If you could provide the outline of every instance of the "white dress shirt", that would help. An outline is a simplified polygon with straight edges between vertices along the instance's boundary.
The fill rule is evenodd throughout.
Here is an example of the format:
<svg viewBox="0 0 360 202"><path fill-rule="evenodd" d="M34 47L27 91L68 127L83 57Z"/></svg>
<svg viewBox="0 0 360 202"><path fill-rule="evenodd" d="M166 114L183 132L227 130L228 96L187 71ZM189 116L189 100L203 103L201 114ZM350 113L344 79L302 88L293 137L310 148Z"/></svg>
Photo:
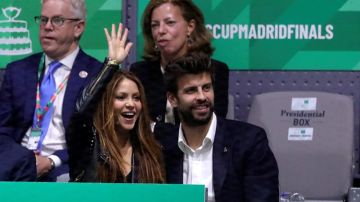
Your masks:
<svg viewBox="0 0 360 202"><path fill-rule="evenodd" d="M41 153L39 153L43 156L47 156L53 160L56 167L61 166L61 161L59 157L52 155L55 151L60 150L66 149L65 130L62 119L62 114L63 102L66 89L67 85L65 85L64 89L58 94L54 102L53 106L54 108L50 123L45 137L43 141ZM60 84L70 73L76 57L79 52L79 46L73 52L64 58L59 61L63 65L55 71L54 76L57 89ZM26 134L22 140L22 145L26 147L28 146L28 142L31 130L30 127ZM45 70L44 75L46 74L49 68L49 64L54 60L46 56L45 59Z"/></svg>
<svg viewBox="0 0 360 202"><path fill-rule="evenodd" d="M215 114L213 113L211 124L208 131L206 136L203 141L201 146L195 150L189 147L187 143L180 125L178 143L179 148L184 152L183 171L183 184L196 184L203 185L207 188L207 192L208 202L215 202L215 196L213 186L213 146L215 135L217 123L217 119Z"/></svg>

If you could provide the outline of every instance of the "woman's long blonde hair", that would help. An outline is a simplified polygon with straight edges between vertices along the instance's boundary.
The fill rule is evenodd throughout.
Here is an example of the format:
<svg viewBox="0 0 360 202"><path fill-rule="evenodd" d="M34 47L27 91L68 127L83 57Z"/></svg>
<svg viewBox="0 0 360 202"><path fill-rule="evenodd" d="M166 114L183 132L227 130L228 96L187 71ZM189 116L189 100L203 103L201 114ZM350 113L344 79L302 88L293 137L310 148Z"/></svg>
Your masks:
<svg viewBox="0 0 360 202"><path fill-rule="evenodd" d="M108 84L104 93L97 107L94 117L94 123L100 142L100 149L109 156L107 163L98 163L97 176L99 181L104 182L114 182L121 181L126 182L125 169L124 170L125 161L120 151L119 145L119 135L115 128L116 126L117 116L114 109L114 102L115 92L118 85L121 82L126 78L136 83L140 94L140 100L142 105L142 109L133 129L130 131L131 135L130 140L132 145L135 158L139 164L131 172L136 174L136 178L139 183L161 183L165 182L165 174L161 149L159 144L157 143L151 130L150 121L148 114L148 110L143 86L137 77L129 71L119 71L114 75L112 79Z"/></svg>

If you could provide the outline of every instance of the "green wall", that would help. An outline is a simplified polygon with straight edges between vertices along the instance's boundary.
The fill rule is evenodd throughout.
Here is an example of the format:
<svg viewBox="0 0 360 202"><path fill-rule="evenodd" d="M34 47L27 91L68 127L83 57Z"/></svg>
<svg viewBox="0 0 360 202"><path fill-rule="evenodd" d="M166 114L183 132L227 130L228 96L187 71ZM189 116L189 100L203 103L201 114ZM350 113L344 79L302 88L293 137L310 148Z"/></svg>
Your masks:
<svg viewBox="0 0 360 202"><path fill-rule="evenodd" d="M258 69L281 70L360 70L360 0L354 0L240 0L194 0L204 13L207 26L214 36L213 43L216 49L214 58L224 61L233 69ZM139 18L148 1L142 0L139 3ZM138 56L141 58L142 42L138 46ZM139 31L139 41L143 40Z"/></svg>
<svg viewBox="0 0 360 202"><path fill-rule="evenodd" d="M194 0L204 13L207 26L214 36L213 44L216 49L214 58L224 61L234 70L238 69L301 70L360 70L360 0L354 0L254 0ZM87 52L102 61L106 55L106 42L103 31L103 27L109 27L113 23L118 23L121 19L122 0L87 0L88 20L85 32L81 41L81 47ZM41 50L38 40L38 27L32 18L40 13L40 0L1 0L0 5L2 9L11 6L22 9L16 20L26 21L32 44L32 54ZM137 15L139 23L137 34L138 39L137 50L137 58L141 60L143 45L140 24L141 16L148 0L138 0L138 11ZM14 50L18 45L3 44L3 39L9 35L17 36L15 32L11 32L1 29L8 19L0 12L0 46L10 46ZM0 54L0 68L5 66L9 62L22 58L30 54L31 53L12 55Z"/></svg>
<svg viewBox="0 0 360 202"><path fill-rule="evenodd" d="M118 24L121 20L122 0L87 0L87 22L85 30L81 40L80 45L86 52L102 61L107 54L107 46L103 28L106 27L110 28L112 23ZM23 58L33 53L41 51L41 49L38 38L38 26L34 21L33 17L39 15L40 15L41 7L40 0L0 0L0 7L3 9L10 7L20 8L21 10L18 16L10 22L9 18L5 17L4 12L0 12L0 48L9 49L13 51L25 44L17 44L11 42L12 45L4 44L6 39L10 36L15 37L19 37L19 32L15 30L9 30L3 29L5 25L12 23L11 27L14 27L18 23L13 21L24 21L28 24L26 28L29 32L31 43L31 53L19 53L16 55L9 55L0 51L0 68L5 67L9 62ZM26 52L30 52L28 47ZM10 13L8 9L8 16Z"/></svg>

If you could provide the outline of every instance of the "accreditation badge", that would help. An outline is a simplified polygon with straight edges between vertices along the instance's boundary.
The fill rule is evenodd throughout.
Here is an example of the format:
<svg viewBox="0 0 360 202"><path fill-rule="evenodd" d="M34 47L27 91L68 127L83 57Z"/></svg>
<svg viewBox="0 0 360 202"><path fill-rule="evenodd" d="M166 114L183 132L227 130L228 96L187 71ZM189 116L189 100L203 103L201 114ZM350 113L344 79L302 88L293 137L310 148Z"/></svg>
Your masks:
<svg viewBox="0 0 360 202"><path fill-rule="evenodd" d="M28 149L32 150L36 150L39 142L40 141L41 133L41 128L31 128L31 131L30 136L28 142Z"/></svg>

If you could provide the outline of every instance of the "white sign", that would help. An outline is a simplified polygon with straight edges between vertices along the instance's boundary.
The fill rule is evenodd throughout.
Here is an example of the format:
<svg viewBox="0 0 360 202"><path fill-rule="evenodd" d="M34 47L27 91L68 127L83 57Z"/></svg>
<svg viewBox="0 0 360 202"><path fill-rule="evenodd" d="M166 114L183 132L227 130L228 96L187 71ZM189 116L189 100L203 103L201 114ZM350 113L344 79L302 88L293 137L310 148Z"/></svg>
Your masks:
<svg viewBox="0 0 360 202"><path fill-rule="evenodd" d="M291 141L312 141L313 139L313 128L289 128L288 133L288 140Z"/></svg>
<svg viewBox="0 0 360 202"><path fill-rule="evenodd" d="M12 7L2 8L2 13L8 20L0 20L0 55L22 55L27 54L32 52L32 42L30 38L30 33L27 27L27 22L22 20L14 19L18 17L21 12L21 8Z"/></svg>
<svg viewBox="0 0 360 202"><path fill-rule="evenodd" d="M291 110L301 110L305 111L316 110L317 100L317 98L315 97L312 97L308 98L292 98L291 106Z"/></svg>

